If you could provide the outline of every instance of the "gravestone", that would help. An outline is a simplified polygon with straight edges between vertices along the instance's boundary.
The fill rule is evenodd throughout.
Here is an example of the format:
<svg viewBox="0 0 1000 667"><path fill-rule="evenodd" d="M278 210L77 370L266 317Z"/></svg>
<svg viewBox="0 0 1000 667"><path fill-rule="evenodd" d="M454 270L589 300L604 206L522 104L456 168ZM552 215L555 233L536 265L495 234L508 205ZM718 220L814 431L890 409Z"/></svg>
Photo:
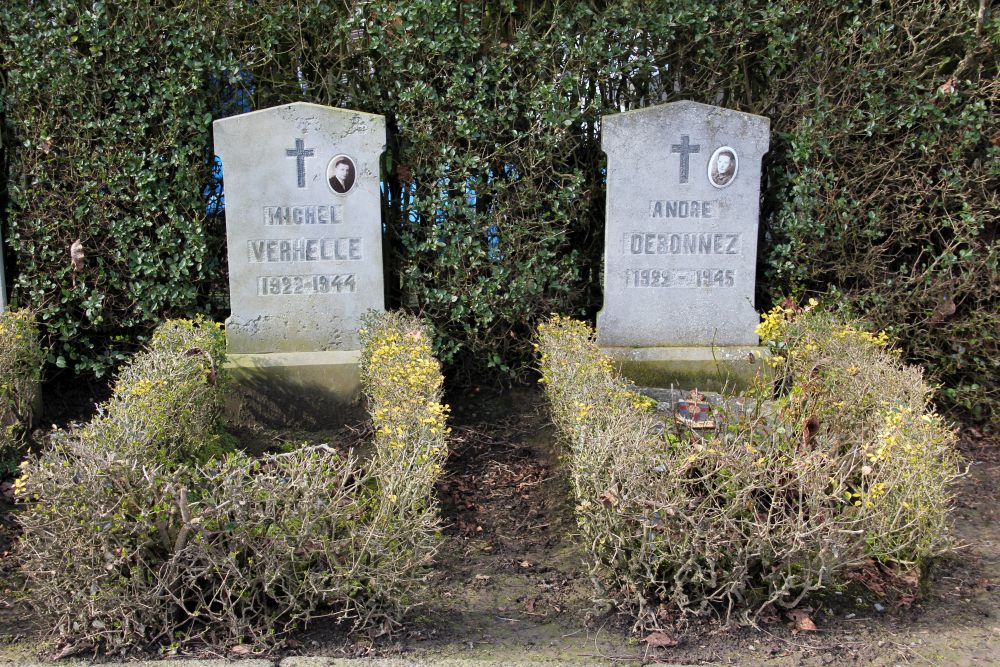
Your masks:
<svg viewBox="0 0 1000 667"><path fill-rule="evenodd" d="M618 361L625 375L647 386L684 386L718 390L746 383L760 368L760 353L755 328L760 319L754 306L761 161L769 146L769 119L759 116L693 102L683 101L604 117L602 146L608 157L604 284L604 305L597 318L597 339L605 353Z"/></svg>
<svg viewBox="0 0 1000 667"><path fill-rule="evenodd" d="M358 366L360 351L358 332L364 312L384 309L379 158L385 147L385 122L382 116L306 103L295 103L214 121L215 146L223 167L231 311L226 323L229 367L242 392L229 416L235 420L280 421L289 413L297 424L320 425L355 402L359 392Z"/></svg>

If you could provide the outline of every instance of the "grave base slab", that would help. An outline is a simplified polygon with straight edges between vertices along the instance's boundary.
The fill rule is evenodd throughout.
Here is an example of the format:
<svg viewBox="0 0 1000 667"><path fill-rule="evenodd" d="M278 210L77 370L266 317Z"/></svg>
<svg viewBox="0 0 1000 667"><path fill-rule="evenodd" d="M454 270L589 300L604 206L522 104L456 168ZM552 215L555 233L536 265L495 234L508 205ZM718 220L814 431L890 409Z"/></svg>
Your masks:
<svg viewBox="0 0 1000 667"><path fill-rule="evenodd" d="M755 346L692 347L601 347L602 352L610 358L622 374L637 385L648 387L670 387L729 393L747 388L759 374L769 374L769 367L763 362L768 353L766 348Z"/></svg>
<svg viewBox="0 0 1000 667"><path fill-rule="evenodd" d="M285 426L306 430L334 428L363 417L360 386L360 351L344 351L229 354L224 366L233 382L226 398L225 417L229 423L239 425Z"/></svg>

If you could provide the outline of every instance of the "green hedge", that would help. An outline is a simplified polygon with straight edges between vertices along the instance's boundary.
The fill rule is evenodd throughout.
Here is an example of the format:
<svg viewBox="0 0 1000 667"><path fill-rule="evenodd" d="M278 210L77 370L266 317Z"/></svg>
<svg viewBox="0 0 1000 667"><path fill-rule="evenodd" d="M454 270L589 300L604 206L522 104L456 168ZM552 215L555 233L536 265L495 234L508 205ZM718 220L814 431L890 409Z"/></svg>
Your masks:
<svg viewBox="0 0 1000 667"><path fill-rule="evenodd" d="M987 13L977 25L978 2L849 3L842 12L834 3L803 14L795 54L797 65L778 72L769 85L776 99L771 123L777 134L772 157L765 280L771 291L793 288L831 289L849 305L849 310L899 339L911 360L929 366L932 380L947 384L942 398L985 422L998 423L1000 388L1000 244L996 223L1000 210L1000 134L997 130L999 91L996 50L1000 43L1000 19Z"/></svg>
<svg viewBox="0 0 1000 667"><path fill-rule="evenodd" d="M604 198L599 116L684 98L770 116L775 135L765 166L758 300L762 310L785 292L838 290L848 307L898 336L912 360L927 363L949 402L988 422L997 405L998 245L997 47L1000 23L974 0L803 1L625 0L618 2L374 0L354 8L327 0L212 3L196 0L163 5L11 1L0 12L9 33L0 42L7 74L5 109L11 155L6 233L16 258L15 300L38 308L57 362L99 373L139 340L161 315L207 310L225 315L226 285L220 267L223 226L206 212L211 118L300 99L387 115L390 138L384 165L389 304L424 313L435 325L437 354L453 370L527 373L532 326L552 310L590 316L599 308ZM79 236L88 252L87 264L73 286L67 248Z"/></svg>
<svg viewBox="0 0 1000 667"><path fill-rule="evenodd" d="M206 216L206 185L211 182L209 122L220 112L212 92L234 67L205 21L206 3L172 3L176 6L155 8L146 3L92 3L59 1L42 3L9 2L0 11L0 20L7 29L0 51L7 74L5 144L12 147L7 185L9 200L3 236L14 252L13 300L34 307L51 343L50 362L82 372L105 373L126 358L165 316L188 315L204 309L221 268L223 226ZM82 269L74 273L70 260L70 246L79 238L85 255Z"/></svg>

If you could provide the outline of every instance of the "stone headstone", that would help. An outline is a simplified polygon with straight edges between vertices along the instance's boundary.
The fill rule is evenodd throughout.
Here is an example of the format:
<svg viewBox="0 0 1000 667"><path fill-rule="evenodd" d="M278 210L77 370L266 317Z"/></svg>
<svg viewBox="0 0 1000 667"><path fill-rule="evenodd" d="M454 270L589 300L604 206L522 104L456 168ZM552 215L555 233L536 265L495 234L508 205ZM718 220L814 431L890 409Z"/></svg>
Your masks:
<svg viewBox="0 0 1000 667"><path fill-rule="evenodd" d="M232 314L227 322L229 351L235 353L300 352L359 349L357 334L361 315L369 309L384 309L379 161L385 145L385 124L381 116L305 103L296 103L215 121L215 146L223 164L231 307Z"/></svg>
<svg viewBox="0 0 1000 667"><path fill-rule="evenodd" d="M684 101L603 117L603 147L608 157L604 284L604 305L597 319L598 343L616 357L645 363L646 370L672 363L678 377L666 373L658 382L679 381L709 362L704 370L717 376L719 358L750 361L758 339L754 331L759 318L754 306L761 161L769 146L769 119L709 105ZM645 384L652 378L635 378Z"/></svg>
<svg viewBox="0 0 1000 667"><path fill-rule="evenodd" d="M215 146L223 167L231 310L226 326L230 363L244 385L257 381L264 390L270 384L282 385L282 400L296 400L296 389L307 388L303 399L315 404L323 391L354 395L361 317L368 309L384 310L380 176L379 160L385 146L385 122L382 116L306 103L295 103L214 121Z"/></svg>

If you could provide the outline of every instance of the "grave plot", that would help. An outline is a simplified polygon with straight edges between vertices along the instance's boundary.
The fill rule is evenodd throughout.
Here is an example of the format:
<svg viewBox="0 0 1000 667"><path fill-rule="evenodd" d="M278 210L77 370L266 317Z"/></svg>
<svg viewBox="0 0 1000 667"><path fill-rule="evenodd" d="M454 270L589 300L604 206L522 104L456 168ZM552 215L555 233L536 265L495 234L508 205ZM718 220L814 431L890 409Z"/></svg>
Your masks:
<svg viewBox="0 0 1000 667"><path fill-rule="evenodd" d="M23 532L17 550L30 604L63 656L91 650L118 656L153 648L259 651L275 645L293 630L321 620L379 634L391 633L422 598L427 569L437 548L438 509L432 490L447 454L447 408L440 402L442 377L420 324L408 316L371 314L363 331L363 381L372 419L372 450L365 459L327 443L282 443L279 451L251 457L221 427L222 402L230 381L224 367L225 339L218 325L203 321L171 321L157 331L148 350L137 355L118 377L112 397L88 424L50 434L42 451L25 459L14 493L23 507L18 519Z"/></svg>

